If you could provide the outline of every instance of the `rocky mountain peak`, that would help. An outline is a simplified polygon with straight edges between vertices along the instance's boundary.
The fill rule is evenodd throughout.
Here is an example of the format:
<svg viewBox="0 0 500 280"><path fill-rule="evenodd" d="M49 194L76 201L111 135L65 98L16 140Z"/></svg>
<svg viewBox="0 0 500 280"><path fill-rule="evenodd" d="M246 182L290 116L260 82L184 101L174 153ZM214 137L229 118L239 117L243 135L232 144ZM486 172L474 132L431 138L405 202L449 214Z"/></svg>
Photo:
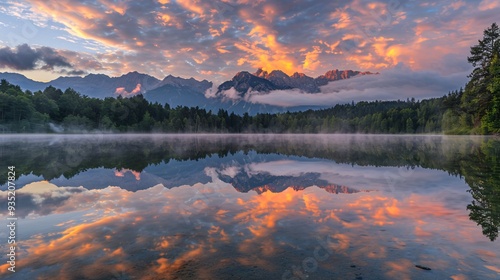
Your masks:
<svg viewBox="0 0 500 280"><path fill-rule="evenodd" d="M247 71L243 71L236 73L237 74L233 77L232 81L233 80L248 79L253 77L255 75L253 75Z"/></svg>
<svg viewBox="0 0 500 280"><path fill-rule="evenodd" d="M268 74L268 72L263 70L262 68L258 68L256 72L252 75L258 76L256 77L266 78Z"/></svg>
<svg viewBox="0 0 500 280"><path fill-rule="evenodd" d="M291 77L292 78L296 78L294 79L307 77L304 73L295 72Z"/></svg>
<svg viewBox="0 0 500 280"><path fill-rule="evenodd" d="M272 90L298 89L305 92L312 93L320 92L320 87L334 81L346 79L359 75L373 74L369 72L363 72L351 70L340 70L336 69L327 71L326 73L315 78L310 77L302 73L295 72L292 76L289 76L284 72L280 70L274 70L269 73L261 68L258 68L256 72L252 74L246 71L238 72L231 80L224 83L220 86L218 92L229 89L233 87L239 92L244 94L250 90L268 92Z"/></svg>
<svg viewBox="0 0 500 280"><path fill-rule="evenodd" d="M269 80L273 79L274 78L278 78L282 79L285 78L289 78L289 76L287 74L280 70L274 70L269 73L269 72L262 70L262 68L260 68L252 75Z"/></svg>
<svg viewBox="0 0 500 280"><path fill-rule="evenodd" d="M268 76L268 77L285 78L289 78L289 76L287 74L280 70L273 70Z"/></svg>
<svg viewBox="0 0 500 280"><path fill-rule="evenodd" d="M251 89L255 91L264 92L268 92L274 90L281 89L280 87L274 84L270 81L266 79L256 76L246 71L241 71L236 74L232 79L221 84L218 88L218 92L224 91L233 88L240 93L244 94Z"/></svg>

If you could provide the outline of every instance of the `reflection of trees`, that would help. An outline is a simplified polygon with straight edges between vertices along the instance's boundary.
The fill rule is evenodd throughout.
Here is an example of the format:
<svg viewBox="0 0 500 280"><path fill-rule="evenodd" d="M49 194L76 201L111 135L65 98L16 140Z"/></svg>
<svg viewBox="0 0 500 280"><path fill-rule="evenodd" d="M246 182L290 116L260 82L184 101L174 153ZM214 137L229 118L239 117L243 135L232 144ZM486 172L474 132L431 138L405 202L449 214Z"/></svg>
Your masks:
<svg viewBox="0 0 500 280"><path fill-rule="evenodd" d="M396 166L419 167L442 170L456 176L464 176L474 200L467 208L470 212L470 218L482 226L484 234L492 240L497 238L500 225L500 143L498 139L478 137L434 137L414 136L410 137L338 135L322 136L317 135L297 136L261 136L257 135L241 136L234 135L221 137L213 136L161 136L129 137L112 135L104 137L85 137L77 141L66 138L42 140L29 140L21 138L15 141L0 141L0 155L3 163L16 166L16 176L31 174L41 176L48 180L62 176L69 178L89 169L102 167L106 168L129 169L140 171L152 164L167 163L171 160L197 160L216 154L221 157L241 151L247 152L254 149L259 155L277 154L327 159L342 163L365 166ZM0 184L7 183L6 172L0 172Z"/></svg>
<svg viewBox="0 0 500 280"><path fill-rule="evenodd" d="M236 153L239 149L237 143L232 143L223 139L210 139L181 137L157 138L146 137L140 138L128 138L124 136L107 136L102 137L87 137L78 140L65 138L56 139L52 138L43 140L35 138L0 142L0 155L3 162L16 167L16 177L31 174L41 176L47 181L62 176L70 178L89 169L102 167L107 168L128 169L141 171L148 166L161 163L167 163L171 160L197 160L215 154L223 157L230 153ZM3 171L0 175L0 184L7 184L7 173Z"/></svg>
<svg viewBox="0 0 500 280"><path fill-rule="evenodd" d="M470 158L468 163L464 165L462 169L465 180L470 187L470 192L474 200L466 207L470 212L470 219L482 226L483 234L493 241L498 237L500 225L500 141L489 140L484 142Z"/></svg>

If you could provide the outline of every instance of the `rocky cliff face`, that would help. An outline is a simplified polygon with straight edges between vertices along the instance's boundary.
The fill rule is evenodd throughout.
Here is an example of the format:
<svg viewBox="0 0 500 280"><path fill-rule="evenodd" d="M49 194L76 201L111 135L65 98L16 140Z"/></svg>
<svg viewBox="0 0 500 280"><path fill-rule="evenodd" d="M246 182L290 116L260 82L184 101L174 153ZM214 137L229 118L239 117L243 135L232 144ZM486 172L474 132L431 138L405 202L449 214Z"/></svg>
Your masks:
<svg viewBox="0 0 500 280"><path fill-rule="evenodd" d="M244 94L250 90L261 92L268 92L273 90L284 89L278 85L277 85L266 79L253 75L246 71L244 71L236 74L232 79L221 84L218 88L218 92L224 91L233 88L240 93Z"/></svg>
<svg viewBox="0 0 500 280"><path fill-rule="evenodd" d="M314 79L302 73L295 73L291 76L289 76L285 73L279 70L275 70L270 73L261 69L259 69L254 75L261 77L270 81L276 85L284 89L291 89L295 88L299 89L303 91L312 93L315 92L319 92L319 89L315 83Z"/></svg>
<svg viewBox="0 0 500 280"><path fill-rule="evenodd" d="M315 79L317 85L319 86L326 85L328 82L340 80L347 79L360 75L364 75L379 74L377 73L365 72L349 70L340 70L337 69L328 71L323 75L321 75Z"/></svg>

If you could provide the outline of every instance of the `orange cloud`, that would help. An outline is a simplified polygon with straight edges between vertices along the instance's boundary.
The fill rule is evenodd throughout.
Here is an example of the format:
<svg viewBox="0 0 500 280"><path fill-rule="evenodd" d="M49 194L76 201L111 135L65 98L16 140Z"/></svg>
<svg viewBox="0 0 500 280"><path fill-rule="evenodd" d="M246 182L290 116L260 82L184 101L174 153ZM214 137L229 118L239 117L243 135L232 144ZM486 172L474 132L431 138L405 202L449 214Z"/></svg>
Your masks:
<svg viewBox="0 0 500 280"><path fill-rule="evenodd" d="M198 64L202 64L203 63L208 59L209 59L209 55L201 52L200 50L199 52L195 53L197 54L193 56L193 60Z"/></svg>
<svg viewBox="0 0 500 280"><path fill-rule="evenodd" d="M272 5L268 4L263 7L263 11L261 15L263 19L269 22L271 22L275 19L277 11L276 10Z"/></svg>
<svg viewBox="0 0 500 280"><path fill-rule="evenodd" d="M55 2L51 1L36 0L32 0L31 4L36 7L36 12L48 16L54 20L63 24L67 27L69 32L73 35L82 38L95 40L109 46L116 46L118 45L116 41L103 37L95 33L90 24L89 26L89 20L95 21L104 19L107 14L94 7L88 6L83 3L60 1ZM112 11L123 13L125 9L103 0L102 4ZM120 45L121 48L128 49L127 45Z"/></svg>
<svg viewBox="0 0 500 280"><path fill-rule="evenodd" d="M178 0L175 2L187 10L196 13L200 16L203 17L204 15L204 8L195 0Z"/></svg>
<svg viewBox="0 0 500 280"><path fill-rule="evenodd" d="M126 172L131 172L129 173L133 174L137 181L141 180L140 179L140 172L129 169L123 169L119 170L115 170L114 172L114 175L117 177L124 177L124 176Z"/></svg>
<svg viewBox="0 0 500 280"><path fill-rule="evenodd" d="M265 237L275 230L276 222L291 212L295 212L292 205L296 204L302 195L290 188L280 193L265 192L255 197L248 201L241 200L237 202L244 207L243 211L238 214L234 217L235 221L244 221L248 224L247 228L252 234L254 238L248 239L239 247L241 251L253 250L253 244L255 241Z"/></svg>
<svg viewBox="0 0 500 280"><path fill-rule="evenodd" d="M354 54L350 55L346 58L347 60L355 62L360 68L365 69L383 69L389 67L388 63L369 53L368 55Z"/></svg>
<svg viewBox="0 0 500 280"><path fill-rule="evenodd" d="M133 91L127 92L124 87L120 87L116 88L115 93L113 94L120 95L121 95L125 97L136 95L142 92L141 88L141 84L138 83L134 89L132 90Z"/></svg>
<svg viewBox="0 0 500 280"><path fill-rule="evenodd" d="M108 9L117 13L118 13L123 16L125 13L127 9L127 8L126 4L122 2L118 2L110 0L101 0L101 3L105 5Z"/></svg>
<svg viewBox="0 0 500 280"><path fill-rule="evenodd" d="M159 13L158 15L158 19L164 24L162 25L166 25L171 21L172 17L169 15L165 13Z"/></svg>
<svg viewBox="0 0 500 280"><path fill-rule="evenodd" d="M308 70L313 70L313 71L317 69L321 66L321 63L319 59L319 55L321 54L321 50L319 46L313 46L313 50L309 52L306 53L305 58L303 65L303 69Z"/></svg>
<svg viewBox="0 0 500 280"><path fill-rule="evenodd" d="M347 9L337 9L337 10L331 13L330 15L330 19L332 20L336 20L336 23L330 25L334 28L339 29L343 29L349 27L352 23L350 14L345 10Z"/></svg>
<svg viewBox="0 0 500 280"><path fill-rule="evenodd" d="M388 262L386 265L388 269L387 276L388 276L392 279L394 279L411 280L412 278L410 272L413 268L414 266L412 262L410 260L406 259L400 259L402 260Z"/></svg>
<svg viewBox="0 0 500 280"><path fill-rule="evenodd" d="M241 10L240 15L252 29L247 33L249 40L241 40L233 45L243 52L247 54L238 60L238 65L248 64L253 68L261 68L266 71L270 71L279 69L290 75L297 71L301 72L302 68L296 57L297 52L291 49L277 41L277 32L267 25L262 22L259 17L255 17L251 11L247 10ZM271 6L266 6L263 11L267 16L274 15L275 11Z"/></svg>

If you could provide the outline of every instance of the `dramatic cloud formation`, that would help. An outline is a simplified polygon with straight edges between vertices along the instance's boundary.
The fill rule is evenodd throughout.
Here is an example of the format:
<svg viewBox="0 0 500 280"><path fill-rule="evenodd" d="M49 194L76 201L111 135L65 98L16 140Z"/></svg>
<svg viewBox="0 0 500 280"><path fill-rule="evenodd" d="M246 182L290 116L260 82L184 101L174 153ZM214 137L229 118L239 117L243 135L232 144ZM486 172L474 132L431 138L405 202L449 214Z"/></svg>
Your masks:
<svg viewBox="0 0 500 280"><path fill-rule="evenodd" d="M66 58L58 54L54 49L47 47L42 47L35 50L26 44L18 46L14 49L6 47L0 49L0 67L8 67L17 70L33 70L39 68L47 70L52 70L56 67L71 67L71 64L66 59Z"/></svg>
<svg viewBox="0 0 500 280"><path fill-rule="evenodd" d="M0 48L0 68L5 68L22 71L25 70L37 70L50 71L58 74L69 75L82 75L92 70L102 70L103 66L93 57L87 54L82 54L77 52L65 50L60 50L49 47L32 47L26 44L22 44L13 48L9 47Z"/></svg>
<svg viewBox="0 0 500 280"><path fill-rule="evenodd" d="M500 8L498 1L484 0L480 2L469 0L445 1L422 1L402 0L380 1L365 0L341 1L320 0L316 1L259 1L235 0L213 1L209 0L149 1L145 2L97 0L92 2L72 0L51 1L37 0L25 0L20 3L10 1L0 6L0 12L5 18L0 26L0 32L9 34L15 31L16 21L25 20L31 21L38 31L30 33L29 41L57 49L78 52L81 64L91 64L85 70L117 75L136 70L161 78L169 74L212 80L218 82L229 79L235 72L260 67L267 71L280 69L289 74L298 71L315 77L331 69L347 69L377 71L388 70L402 62L415 71L432 71L445 75L464 72L467 68L466 58L469 47L481 37L484 29L499 18ZM18 70L30 68L14 68L16 64L3 62L2 67ZM1 41L0 45L12 48L17 46L8 41ZM66 55L67 63L74 64ZM53 37L41 38L48 33Z"/></svg>

